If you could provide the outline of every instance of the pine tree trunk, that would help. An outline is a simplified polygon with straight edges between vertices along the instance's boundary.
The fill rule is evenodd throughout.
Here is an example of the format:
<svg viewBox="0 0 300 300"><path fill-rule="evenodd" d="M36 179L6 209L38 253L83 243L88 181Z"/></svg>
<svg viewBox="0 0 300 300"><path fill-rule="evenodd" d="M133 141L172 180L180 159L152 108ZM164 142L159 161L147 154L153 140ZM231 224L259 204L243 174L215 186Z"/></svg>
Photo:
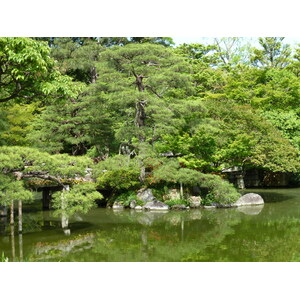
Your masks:
<svg viewBox="0 0 300 300"><path fill-rule="evenodd" d="M146 101L142 100L136 103L136 110L135 123L136 127L140 128L145 126L146 114L145 109L146 105ZM145 139L144 137L140 135L139 137L139 141L143 142Z"/></svg>
<svg viewBox="0 0 300 300"><path fill-rule="evenodd" d="M10 207L10 224L13 225L14 225L14 202L12 199Z"/></svg>
<svg viewBox="0 0 300 300"><path fill-rule="evenodd" d="M91 81L92 84L96 83L97 78L97 74L96 67L91 67L90 71Z"/></svg>
<svg viewBox="0 0 300 300"><path fill-rule="evenodd" d="M64 210L66 209L66 201L63 193L62 192L61 202L62 212L61 219L61 223L63 230L66 235L68 235L70 234L70 230L68 228L69 220L68 216L65 212ZM69 191L70 188L69 185L67 185L63 187L63 192L65 192Z"/></svg>
<svg viewBox="0 0 300 300"><path fill-rule="evenodd" d="M180 198L183 199L183 185L181 181L180 184Z"/></svg>
<svg viewBox="0 0 300 300"><path fill-rule="evenodd" d="M141 183L142 181L142 184L145 180L146 173L145 175L146 171L145 173L145 167L146 166L142 165L140 170L140 174L139 179ZM143 164L143 162L140 163Z"/></svg>
<svg viewBox="0 0 300 300"><path fill-rule="evenodd" d="M139 100L136 104L136 105L135 126L139 129L145 127L146 115L145 109L146 105L146 101L144 100ZM141 75L137 75L133 69L133 73L136 79L135 83L139 91L139 92L143 93L145 91L145 87L143 83L143 78L145 78L145 76ZM142 184L145 180L145 167L143 162L141 159L140 164L141 166L139 178L139 179ZM144 132L141 130L138 134L139 143L141 144L146 141L145 140ZM142 157L141 149L138 150L140 150L139 155L141 155Z"/></svg>

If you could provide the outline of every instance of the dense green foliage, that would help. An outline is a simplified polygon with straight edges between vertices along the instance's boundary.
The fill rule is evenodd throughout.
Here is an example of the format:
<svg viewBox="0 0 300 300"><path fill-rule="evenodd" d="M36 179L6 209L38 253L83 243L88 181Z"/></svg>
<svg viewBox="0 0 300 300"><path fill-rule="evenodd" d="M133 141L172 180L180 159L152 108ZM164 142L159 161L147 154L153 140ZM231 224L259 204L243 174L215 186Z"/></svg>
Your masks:
<svg viewBox="0 0 300 300"><path fill-rule="evenodd" d="M179 188L197 186L206 191L208 199L223 203L234 202L238 197L236 190L220 177L222 169L237 166L241 168L258 168L274 172L299 173L300 89L299 48L293 49L284 43L284 38L259 38L257 49L241 38L226 38L216 39L213 45L186 44L175 47L171 38L156 37L104 38L75 38L0 38L0 184L0 204L7 204L16 199L30 201L30 184L37 183L37 178L61 186L64 190L54 196L54 206L59 213L63 209L67 216L79 211L86 212L96 200L103 198L95 189L109 190L128 198L126 192L157 184L175 186ZM84 184L87 174L90 182ZM65 199L63 207L61 198Z"/></svg>
<svg viewBox="0 0 300 300"><path fill-rule="evenodd" d="M163 163L153 171L153 176L152 180L156 182L175 183L179 183L185 186L191 187L198 186L208 191L215 198L215 202L226 203L230 203L234 202L238 199L239 195L233 186L222 179L219 176L210 174L205 174L201 172L187 168L182 168L178 161L169 159Z"/></svg>
<svg viewBox="0 0 300 300"><path fill-rule="evenodd" d="M54 59L50 57L50 50L45 43L35 41L28 38L0 38L0 63L1 67L0 78L0 102L6 102L13 99L29 101L35 98L41 98L51 94L61 97L72 97L76 95L77 89L72 82L72 78L66 76L62 76L56 66Z"/></svg>
<svg viewBox="0 0 300 300"><path fill-rule="evenodd" d="M130 157L121 155L118 155L113 157L109 158L104 161L102 161L95 166L93 173L97 183L98 187L104 189L121 190L125 190L140 186L139 177L139 167L138 163L136 159L130 159Z"/></svg>
<svg viewBox="0 0 300 300"><path fill-rule="evenodd" d="M90 209L96 205L95 201L104 198L100 193L96 191L94 183L87 183L77 184L73 186L73 187L70 191L66 191L56 192L53 197L53 208L57 210L54 212L58 215L65 214L67 216L71 216L77 213L87 213Z"/></svg>

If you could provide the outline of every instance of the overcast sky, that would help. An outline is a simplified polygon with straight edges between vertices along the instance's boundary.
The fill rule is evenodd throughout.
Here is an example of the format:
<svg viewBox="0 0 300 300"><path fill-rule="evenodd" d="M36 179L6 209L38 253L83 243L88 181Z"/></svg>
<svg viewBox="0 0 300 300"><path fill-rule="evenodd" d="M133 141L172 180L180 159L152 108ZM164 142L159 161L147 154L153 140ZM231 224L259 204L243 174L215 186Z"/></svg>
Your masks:
<svg viewBox="0 0 300 300"><path fill-rule="evenodd" d="M172 37L175 44L177 46L184 43L199 43L208 44L213 43L213 37L199 37L196 36L192 37ZM284 43L289 44L292 46L296 45L300 43L300 37L286 37L283 41ZM257 42L258 37L245 37L245 41L246 40L252 43L253 43L254 46Z"/></svg>

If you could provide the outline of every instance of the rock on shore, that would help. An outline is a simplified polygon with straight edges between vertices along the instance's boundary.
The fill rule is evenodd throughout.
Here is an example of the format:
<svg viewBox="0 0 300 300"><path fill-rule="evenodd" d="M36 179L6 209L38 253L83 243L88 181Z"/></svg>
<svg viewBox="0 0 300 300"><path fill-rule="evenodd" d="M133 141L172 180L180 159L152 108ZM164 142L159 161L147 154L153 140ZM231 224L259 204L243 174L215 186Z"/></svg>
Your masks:
<svg viewBox="0 0 300 300"><path fill-rule="evenodd" d="M252 205L260 205L264 204L264 200L263 199L259 194L253 193L248 193L239 198L239 200L233 204L233 206L237 206Z"/></svg>
<svg viewBox="0 0 300 300"><path fill-rule="evenodd" d="M189 200L189 204L190 208L199 208L201 205L201 200L202 200L200 196L190 196Z"/></svg>
<svg viewBox="0 0 300 300"><path fill-rule="evenodd" d="M124 209L124 206L122 204L118 202L114 202L113 206L111 207L114 209Z"/></svg>
<svg viewBox="0 0 300 300"><path fill-rule="evenodd" d="M204 206L204 208L228 208L244 206L249 206L262 205L264 204L264 200L263 199L259 194L253 193L247 193L239 198L236 202L232 203L224 204L216 203L212 203L208 206Z"/></svg>
<svg viewBox="0 0 300 300"><path fill-rule="evenodd" d="M169 206L162 202L157 200L153 200L153 201L146 203L143 207L143 209L150 210L168 210L169 208Z"/></svg>
<svg viewBox="0 0 300 300"><path fill-rule="evenodd" d="M140 189L137 194L137 198L140 200L141 200L146 203L151 201L155 200L155 198L153 194L151 189L149 188L145 189L145 188L141 189Z"/></svg>

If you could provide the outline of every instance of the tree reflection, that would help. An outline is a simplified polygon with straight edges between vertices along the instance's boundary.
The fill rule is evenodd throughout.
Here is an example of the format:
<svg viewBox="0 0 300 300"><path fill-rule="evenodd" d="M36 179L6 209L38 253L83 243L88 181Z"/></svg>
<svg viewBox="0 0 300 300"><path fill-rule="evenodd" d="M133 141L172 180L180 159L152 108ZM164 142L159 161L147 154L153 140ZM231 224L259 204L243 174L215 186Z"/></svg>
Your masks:
<svg viewBox="0 0 300 300"><path fill-rule="evenodd" d="M119 211L101 210L101 215L97 214L97 209L92 216L81 216L82 220L77 221L77 226L71 219L72 236L65 236L57 229L61 227L59 220L51 217L51 212L39 215L38 223L42 233L30 236L23 254L24 235L19 235L19 240L15 241L14 231L11 232L9 241L13 260L52 261L282 261L299 260L300 254L297 239L300 235L299 212L294 209L282 215L278 209L284 209L279 201L276 205L277 211L270 203L263 206L227 209L178 211L156 212L125 210ZM87 227L78 227L82 223L90 225ZM94 220L94 225L87 223L87 220ZM15 242L19 242L19 249L14 248L18 246ZM28 225L23 228L25 232ZM43 232L47 232L46 236Z"/></svg>
<svg viewBox="0 0 300 300"><path fill-rule="evenodd" d="M196 255L200 250L203 251L212 244L221 242L228 234L233 232L231 226L238 223L242 214L237 211L227 210L218 213L214 212L205 212L200 210L184 211L154 212L138 212L122 210L123 211L111 211L107 212L108 219L101 225L102 229L94 232L94 237L89 242L89 246L83 252L84 241L81 236L73 233L72 238L66 238L53 243L37 244L32 258L42 261L130 261L177 261L188 260ZM75 247L74 246L74 240L78 241Z"/></svg>

